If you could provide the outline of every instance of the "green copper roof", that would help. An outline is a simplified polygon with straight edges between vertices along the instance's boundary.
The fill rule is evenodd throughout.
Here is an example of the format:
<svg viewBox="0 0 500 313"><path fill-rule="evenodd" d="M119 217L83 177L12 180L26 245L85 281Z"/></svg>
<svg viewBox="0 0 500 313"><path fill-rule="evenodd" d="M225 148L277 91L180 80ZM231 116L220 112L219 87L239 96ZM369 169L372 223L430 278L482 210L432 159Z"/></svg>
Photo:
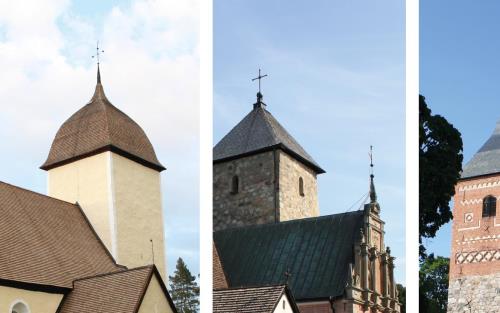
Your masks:
<svg viewBox="0 0 500 313"><path fill-rule="evenodd" d="M344 292L347 281L348 266L354 259L354 244L359 241L360 231L363 225L364 211L354 211L345 213L278 223L222 230L214 233L214 238L230 287L259 286L288 283L294 297L298 300L323 298L341 296Z"/></svg>

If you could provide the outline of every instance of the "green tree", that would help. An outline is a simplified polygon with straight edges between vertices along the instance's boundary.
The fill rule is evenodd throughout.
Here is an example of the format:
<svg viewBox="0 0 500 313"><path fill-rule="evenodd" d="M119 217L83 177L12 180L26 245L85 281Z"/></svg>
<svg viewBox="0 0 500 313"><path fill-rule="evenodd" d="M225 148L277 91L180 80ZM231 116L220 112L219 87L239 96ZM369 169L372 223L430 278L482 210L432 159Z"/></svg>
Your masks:
<svg viewBox="0 0 500 313"><path fill-rule="evenodd" d="M419 282L419 292L420 290L419 298L420 312L433 313L446 313L447 309L448 287L449 259L441 256L435 257L432 253L420 263Z"/></svg>
<svg viewBox="0 0 500 313"><path fill-rule="evenodd" d="M176 265L176 269L173 276L169 276L171 297L179 313L194 313L198 311L199 303L199 287L194 276L191 273L182 259L183 258L178 258Z"/></svg>
<svg viewBox="0 0 500 313"><path fill-rule="evenodd" d="M427 105L424 97L420 94L419 99L419 166L420 170L419 179L420 196L419 197L419 231L420 253L421 258L425 258L425 248L422 243L422 238L433 238L440 227L451 220L452 214L449 203L455 192L454 187L460 177L463 157L462 152L463 147L461 135L459 131L443 117L439 115L432 115L430 110Z"/></svg>
<svg viewBox="0 0 500 313"><path fill-rule="evenodd" d="M396 284L396 288L398 293L398 300L401 305L401 313L405 313L407 311L405 310L406 304L406 289L403 285L399 284Z"/></svg>

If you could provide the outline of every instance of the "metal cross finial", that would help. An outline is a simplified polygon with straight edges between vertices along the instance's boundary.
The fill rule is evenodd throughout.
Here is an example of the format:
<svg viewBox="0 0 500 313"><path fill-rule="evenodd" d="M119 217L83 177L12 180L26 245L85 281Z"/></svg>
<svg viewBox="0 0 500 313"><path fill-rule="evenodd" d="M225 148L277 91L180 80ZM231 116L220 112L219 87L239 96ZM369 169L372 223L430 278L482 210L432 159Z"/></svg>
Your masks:
<svg viewBox="0 0 500 313"><path fill-rule="evenodd" d="M290 271L289 267L285 272L284 274L286 278L286 285L288 285L289 281L289 280L292 275L290 272Z"/></svg>
<svg viewBox="0 0 500 313"><path fill-rule="evenodd" d="M259 69L259 73L258 77L252 79L252 81L258 80L259 82L259 93L261 93L261 79L268 76L267 74L263 75L261 75L261 69Z"/></svg>
<svg viewBox="0 0 500 313"><path fill-rule="evenodd" d="M96 52L96 54L92 56L92 58L96 58L97 59L97 63L99 66L100 60L100 53L104 53L104 50L100 50L99 45L99 41L97 41Z"/></svg>

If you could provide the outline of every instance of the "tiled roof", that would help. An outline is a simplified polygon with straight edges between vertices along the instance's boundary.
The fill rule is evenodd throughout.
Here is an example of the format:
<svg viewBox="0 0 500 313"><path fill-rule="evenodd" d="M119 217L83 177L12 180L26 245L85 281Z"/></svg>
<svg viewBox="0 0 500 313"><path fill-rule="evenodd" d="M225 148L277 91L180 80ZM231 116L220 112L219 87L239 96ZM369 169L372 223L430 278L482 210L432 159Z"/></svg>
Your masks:
<svg viewBox="0 0 500 313"><path fill-rule="evenodd" d="M117 265L90 225L79 206L39 194L4 183L0 181L0 279L28 283L71 288L74 279L105 273L123 270L123 268Z"/></svg>
<svg viewBox="0 0 500 313"><path fill-rule="evenodd" d="M460 178L468 178L485 175L499 173L500 171L500 121L498 121L495 128L493 133L487 141L464 167Z"/></svg>
<svg viewBox="0 0 500 313"><path fill-rule="evenodd" d="M325 172L304 149L268 111L261 106L255 106L253 110L241 121L224 137L217 143L213 150L213 156L214 162L218 162L271 149L279 148L287 152L319 173Z"/></svg>
<svg viewBox="0 0 500 313"><path fill-rule="evenodd" d="M146 266L116 273L100 275L93 277L76 280L74 283L74 288L64 299L60 307L59 313L82 313L95 312L118 313L136 313L138 310L153 275L157 272L153 266ZM165 294L171 305L173 305L169 296Z"/></svg>
<svg viewBox="0 0 500 313"><path fill-rule="evenodd" d="M236 288L216 290L213 291L213 313L272 313L278 304L282 296L286 291L286 285L278 285L276 286L253 287L243 288ZM291 304L295 312L299 313L294 303ZM293 303L293 298L289 300Z"/></svg>
<svg viewBox="0 0 500 313"><path fill-rule="evenodd" d="M228 288L228 284L225 275L215 244L213 244L213 289L219 289Z"/></svg>
<svg viewBox="0 0 500 313"><path fill-rule="evenodd" d="M47 159L41 168L47 170L87 156L93 155L105 151L112 151L156 170L161 171L165 169L158 160L153 147L148 138L140 126L124 113L111 104L106 97L102 86L99 80L92 98L89 103L70 117L59 129L53 142Z"/></svg>
<svg viewBox="0 0 500 313"><path fill-rule="evenodd" d="M343 295L347 281L348 265L354 261L353 250L355 242L359 242L360 230L363 226L363 210L338 214L290 221L279 223L228 229L215 232L214 238L225 273L230 287L260 286L275 284L282 284L287 281L286 273L290 274L288 278L288 285L297 300L324 298Z"/></svg>

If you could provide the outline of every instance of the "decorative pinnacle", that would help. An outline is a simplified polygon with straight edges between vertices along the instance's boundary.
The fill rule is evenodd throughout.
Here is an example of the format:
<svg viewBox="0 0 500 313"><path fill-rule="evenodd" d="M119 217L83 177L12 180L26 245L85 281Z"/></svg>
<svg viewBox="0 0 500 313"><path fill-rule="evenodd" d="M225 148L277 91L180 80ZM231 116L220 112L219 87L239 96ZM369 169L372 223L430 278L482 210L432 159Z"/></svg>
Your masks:
<svg viewBox="0 0 500 313"><path fill-rule="evenodd" d="M374 167L373 162L373 146L370 146L370 154L369 152L370 160L370 188L369 192L370 198L371 203L375 203L377 201L377 197L374 184L374 180L373 167Z"/></svg>

